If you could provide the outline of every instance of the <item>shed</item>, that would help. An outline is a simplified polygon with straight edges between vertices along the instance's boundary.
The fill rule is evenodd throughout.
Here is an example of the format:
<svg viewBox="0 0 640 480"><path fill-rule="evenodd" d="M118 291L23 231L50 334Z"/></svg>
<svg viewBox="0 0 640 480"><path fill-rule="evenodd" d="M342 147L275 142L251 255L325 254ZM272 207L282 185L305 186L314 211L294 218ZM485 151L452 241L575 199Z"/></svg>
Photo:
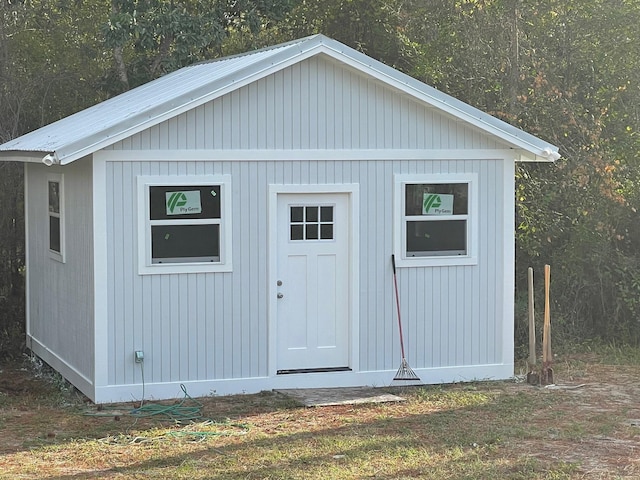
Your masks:
<svg viewBox="0 0 640 480"><path fill-rule="evenodd" d="M25 162L27 346L96 403L179 396L183 384L191 396L253 392L277 388L390 385L401 360L390 255L395 254L407 360L424 383L510 378L514 372L514 171L516 161L555 161L558 148L325 36L317 35L265 49L186 67L1 145L0 160Z"/></svg>

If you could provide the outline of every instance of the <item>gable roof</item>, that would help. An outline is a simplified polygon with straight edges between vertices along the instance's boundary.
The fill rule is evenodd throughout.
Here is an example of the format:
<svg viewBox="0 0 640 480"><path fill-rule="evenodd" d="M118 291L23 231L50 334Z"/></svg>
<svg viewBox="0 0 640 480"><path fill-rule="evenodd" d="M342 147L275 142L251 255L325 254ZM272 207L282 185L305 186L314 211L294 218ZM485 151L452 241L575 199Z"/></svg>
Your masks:
<svg viewBox="0 0 640 480"><path fill-rule="evenodd" d="M472 125L521 151L521 160L553 161L559 158L558 148L536 137L473 107L326 36L315 35L294 41L243 54L188 66L10 141L0 146L0 160L7 160L67 164L159 123L282 69L316 55L324 54L404 92L422 102Z"/></svg>

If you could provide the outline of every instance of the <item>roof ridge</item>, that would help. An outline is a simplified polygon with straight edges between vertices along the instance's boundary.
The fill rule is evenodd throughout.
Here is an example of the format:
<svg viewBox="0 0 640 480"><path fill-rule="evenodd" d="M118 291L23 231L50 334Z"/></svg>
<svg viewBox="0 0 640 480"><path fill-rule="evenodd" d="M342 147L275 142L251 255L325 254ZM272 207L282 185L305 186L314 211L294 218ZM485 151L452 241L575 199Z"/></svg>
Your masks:
<svg viewBox="0 0 640 480"><path fill-rule="evenodd" d="M221 57L204 60L185 66L185 68L200 65L207 64L249 56L256 54L288 47L292 45L306 43L306 42L315 38L329 38L321 34L314 34L302 38L260 48Z"/></svg>

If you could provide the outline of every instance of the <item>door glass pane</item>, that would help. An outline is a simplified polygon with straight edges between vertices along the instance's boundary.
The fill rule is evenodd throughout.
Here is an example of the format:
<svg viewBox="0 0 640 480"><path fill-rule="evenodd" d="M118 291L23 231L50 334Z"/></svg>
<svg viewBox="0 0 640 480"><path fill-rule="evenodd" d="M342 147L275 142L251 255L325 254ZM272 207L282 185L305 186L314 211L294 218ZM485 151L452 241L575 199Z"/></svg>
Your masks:
<svg viewBox="0 0 640 480"><path fill-rule="evenodd" d="M321 227L321 239L326 240L334 239L333 238L333 224L322 224Z"/></svg>
<svg viewBox="0 0 640 480"><path fill-rule="evenodd" d="M306 227L306 239L309 240L317 240L318 238L318 225L316 224L307 224Z"/></svg>
<svg viewBox="0 0 640 480"><path fill-rule="evenodd" d="M312 207L308 206L307 208L306 206L306 219L304 219L308 222L317 222L318 220L318 209L317 205Z"/></svg>
<svg viewBox="0 0 640 480"><path fill-rule="evenodd" d="M303 232L303 225L299 224L300 225L291 225L290 228L290 239L293 240L302 240L304 239Z"/></svg>
<svg viewBox="0 0 640 480"><path fill-rule="evenodd" d="M333 222L333 206L324 206L322 207L321 208L321 219L320 217L321 222Z"/></svg>
<svg viewBox="0 0 640 480"><path fill-rule="evenodd" d="M292 206L290 210L290 218L291 222L302 222L304 218L303 217L303 207L296 206Z"/></svg>

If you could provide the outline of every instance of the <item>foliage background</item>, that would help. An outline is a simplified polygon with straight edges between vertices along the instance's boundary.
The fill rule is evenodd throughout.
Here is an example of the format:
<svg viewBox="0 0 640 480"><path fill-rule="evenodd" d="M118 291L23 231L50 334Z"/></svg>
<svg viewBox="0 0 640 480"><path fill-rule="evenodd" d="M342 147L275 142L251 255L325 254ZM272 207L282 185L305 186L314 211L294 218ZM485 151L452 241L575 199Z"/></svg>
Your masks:
<svg viewBox="0 0 640 480"><path fill-rule="evenodd" d="M542 265L552 265L552 314L556 342L566 346L592 340L637 344L640 340L640 233L638 224L640 160L639 126L640 120L640 2L631 0L246 0L4 0L0 4L0 141L4 142L168 72L194 62L257 48L321 32L559 146L562 157L556 164L519 164L516 197L516 342L519 356L526 343L526 270L531 265L536 271L538 305L542 305ZM0 357L19 357L24 347L24 233L21 165L0 163Z"/></svg>

